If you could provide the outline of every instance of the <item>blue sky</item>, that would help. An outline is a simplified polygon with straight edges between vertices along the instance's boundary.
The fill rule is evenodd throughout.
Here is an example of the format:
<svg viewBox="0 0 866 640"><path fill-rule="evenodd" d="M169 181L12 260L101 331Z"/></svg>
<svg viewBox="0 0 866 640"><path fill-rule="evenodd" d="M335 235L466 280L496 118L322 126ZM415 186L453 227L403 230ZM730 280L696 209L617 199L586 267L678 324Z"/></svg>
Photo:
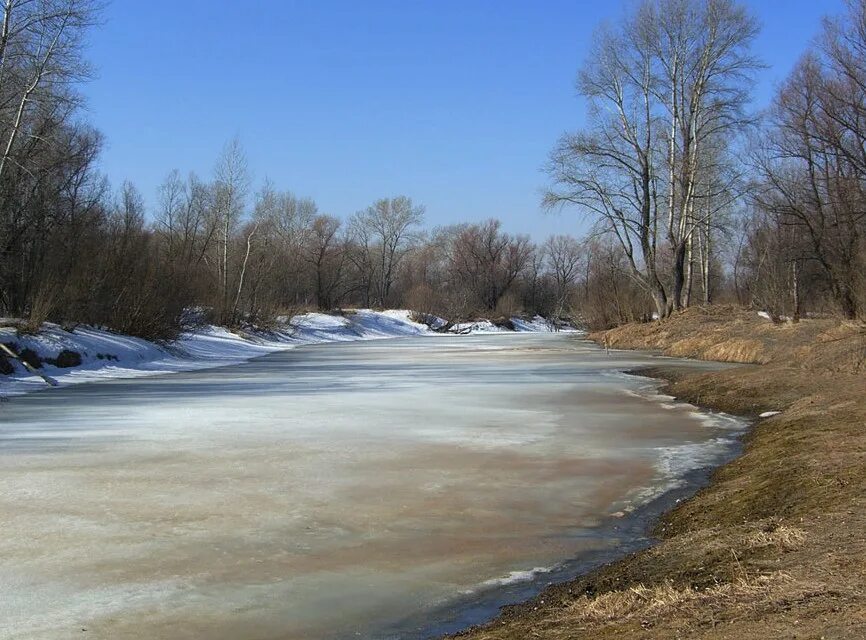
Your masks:
<svg viewBox="0 0 866 640"><path fill-rule="evenodd" d="M268 177L278 186L315 199L323 211L345 217L380 197L404 193L427 206L428 225L500 217L508 230L540 237L552 232L577 232L582 225L573 212L559 215L543 214L538 204L545 179L540 167L561 132L580 127L584 111L572 84L596 25L622 16L628 2L472 0L403 1L179 0L113 0L104 11L104 24L93 32L88 55L98 74L85 88L90 118L108 139L101 165L115 186L130 178L154 204L157 186L172 168L208 176L225 141L237 134L247 150L256 185ZM761 75L755 103L765 104L819 28L821 15L841 12L842 0L756 0L749 3L764 27L755 52L770 66Z"/></svg>

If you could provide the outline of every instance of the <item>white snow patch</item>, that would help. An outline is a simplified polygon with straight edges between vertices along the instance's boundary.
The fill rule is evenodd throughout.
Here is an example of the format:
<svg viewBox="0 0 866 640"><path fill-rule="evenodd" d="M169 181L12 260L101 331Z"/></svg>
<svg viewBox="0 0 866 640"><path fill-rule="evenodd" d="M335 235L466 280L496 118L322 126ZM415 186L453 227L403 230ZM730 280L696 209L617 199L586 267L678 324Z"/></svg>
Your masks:
<svg viewBox="0 0 866 640"><path fill-rule="evenodd" d="M223 327L208 325L183 334L171 344L161 345L138 338L83 326L69 332L50 322L36 335L18 336L13 328L0 328L0 342L15 342L19 349L30 348L43 357L53 358L65 348L81 354L82 365L71 368L59 368L45 363L41 370L63 384L70 384L117 378L126 378L216 367L240 363L255 357L305 344L431 334L429 327L409 320L409 312L401 311L379 312L368 310L358 310L341 315L310 313L297 316L278 330L265 332L233 332ZM17 395L45 388L44 381L26 371L16 362L14 374L0 377L0 394Z"/></svg>
<svg viewBox="0 0 866 640"><path fill-rule="evenodd" d="M717 464L721 456L732 447L737 437L747 428L747 422L735 416L718 412L705 412L698 407L689 403L677 401L673 396L658 393L658 383L650 383L633 390L629 389L622 390L628 395L659 403L661 408L673 411L686 411L689 416L700 421L703 426L716 432L716 437L697 443L691 442L655 447L655 469L658 474L657 482L650 486L641 488L631 493L626 500L622 512L627 513L661 495L665 492L680 487L690 471ZM635 377L630 374L623 374L627 377Z"/></svg>
<svg viewBox="0 0 866 640"><path fill-rule="evenodd" d="M62 385L121 378L128 378L226 366L239 363L255 357L308 344L414 336L437 335L429 325L412 320L413 314L410 310L375 311L367 309L358 309L335 314L307 313L293 317L276 330L266 331L233 332L223 327L207 325L183 334L171 344L161 345L143 339L85 326L68 331L55 324L46 323L38 334L18 336L13 327L0 327L0 342L17 344L19 349L30 348L44 358L55 358L63 350L75 351L81 355L82 365L70 368L61 368L45 363L40 372L55 379ZM18 362L12 362L16 372L8 376L0 375L0 395L18 395L47 388L44 380L26 371ZM499 333L507 331L486 320L459 325L461 333ZM520 331L543 331L542 323L535 319L531 322L521 326ZM432 326L447 324L440 318L432 318Z"/></svg>
<svg viewBox="0 0 866 640"><path fill-rule="evenodd" d="M484 319L471 322L455 323L448 331L455 333L501 333L508 332L508 330L493 324L490 320Z"/></svg>
<svg viewBox="0 0 866 640"><path fill-rule="evenodd" d="M764 311L760 311L756 313L760 317L766 320L771 321L773 320L772 316L767 312ZM779 320L787 322L791 320L790 316L781 315L777 317Z"/></svg>
<svg viewBox="0 0 866 640"><path fill-rule="evenodd" d="M761 418L766 418L773 417L773 416L781 414L781 411L764 411L766 412L762 412L759 416Z"/></svg>
<svg viewBox="0 0 866 640"><path fill-rule="evenodd" d="M501 586L523 582L528 582L534 579L537 575L551 572L554 567L536 567L530 570L512 571L506 576L492 579L484 581L481 585L483 587L490 587Z"/></svg>
<svg viewBox="0 0 866 640"><path fill-rule="evenodd" d="M517 317L512 317L511 321L516 331L525 332L568 332L573 333L579 331L571 326L565 326L556 324L538 314L529 320Z"/></svg>
<svg viewBox="0 0 866 640"><path fill-rule="evenodd" d="M496 325L488 319L479 319L471 322L455 323L448 331L455 333L501 333L524 332L551 332L558 331L575 333L579 331L573 327L563 326L558 327L541 316L537 315L530 319L514 316L509 319L513 327L513 331L507 328Z"/></svg>

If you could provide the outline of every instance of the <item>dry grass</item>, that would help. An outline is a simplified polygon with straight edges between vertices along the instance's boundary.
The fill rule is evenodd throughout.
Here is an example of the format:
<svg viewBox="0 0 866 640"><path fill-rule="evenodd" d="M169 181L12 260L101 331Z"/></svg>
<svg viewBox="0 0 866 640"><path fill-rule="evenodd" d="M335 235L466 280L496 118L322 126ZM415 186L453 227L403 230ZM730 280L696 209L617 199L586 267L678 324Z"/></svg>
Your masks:
<svg viewBox="0 0 866 640"><path fill-rule="evenodd" d="M625 325L608 331L595 333L590 336L599 341L606 339L612 348L659 350L672 356L751 364L786 363L799 368L855 373L866 372L866 328L862 324L831 319L805 320L799 323L774 324L761 318L754 312L728 306L705 308L692 308L663 322Z"/></svg>
<svg viewBox="0 0 866 640"><path fill-rule="evenodd" d="M769 547L775 547L787 551L792 551L800 548L804 543L807 537L807 533L801 529L792 526L781 525L765 530L760 530L748 538L747 545L749 549L757 549Z"/></svg>
<svg viewBox="0 0 866 640"><path fill-rule="evenodd" d="M747 604L751 606L762 605L792 591L793 578L783 571L751 578L739 578L731 582L717 585L703 590L696 589L690 586L678 587L670 581L651 587L639 585L620 591L609 592L596 597L582 596L563 611L560 620L569 624L585 622L597 623L621 623L638 617L646 627L648 620L669 617L675 615L699 616L702 610L710 606L715 607Z"/></svg>
<svg viewBox="0 0 866 640"><path fill-rule="evenodd" d="M591 336L616 348L652 349L673 355L761 365L701 374L663 366L646 373L668 379L667 393L712 409L753 416L773 409L781 414L758 422L747 438L743 455L714 474L712 485L668 514L657 526L659 544L568 583L552 587L535 601L506 610L499 620L464 635L474 640L571 639L766 638L866 638L866 337L865 326L826 319L775 325L747 311L727 307L690 310L661 323L629 325Z"/></svg>

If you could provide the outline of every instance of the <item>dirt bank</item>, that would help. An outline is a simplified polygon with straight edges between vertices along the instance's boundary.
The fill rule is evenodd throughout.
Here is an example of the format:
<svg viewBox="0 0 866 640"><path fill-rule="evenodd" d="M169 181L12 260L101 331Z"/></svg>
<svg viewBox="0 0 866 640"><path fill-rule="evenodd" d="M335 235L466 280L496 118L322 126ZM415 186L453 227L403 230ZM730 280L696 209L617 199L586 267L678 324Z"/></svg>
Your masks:
<svg viewBox="0 0 866 640"><path fill-rule="evenodd" d="M590 336L615 348L659 350L669 355L737 362L757 365L712 373L691 373L662 366L644 373L669 379L668 393L711 409L755 417L770 410L781 413L758 420L746 440L743 456L715 472L711 485L664 517L657 528L660 544L570 582L551 588L532 602L505 610L498 620L460 636L473 639L740 638L866 638L866 340L865 326L826 320L808 320L795 325L774 325L753 313L722 306L711 310L693 309L661 323L630 325Z"/></svg>

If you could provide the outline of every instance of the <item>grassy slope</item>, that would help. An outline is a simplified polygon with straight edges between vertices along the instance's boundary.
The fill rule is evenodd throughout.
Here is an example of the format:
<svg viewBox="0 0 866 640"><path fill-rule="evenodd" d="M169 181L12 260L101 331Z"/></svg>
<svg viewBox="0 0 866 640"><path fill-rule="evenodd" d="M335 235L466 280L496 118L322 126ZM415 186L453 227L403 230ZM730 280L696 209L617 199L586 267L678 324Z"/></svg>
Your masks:
<svg viewBox="0 0 866 640"><path fill-rule="evenodd" d="M506 610L497 621L463 635L476 640L540 638L804 638L866 638L866 327L818 319L777 327L753 314L731 308L693 309L661 323L630 325L590 336L615 348L661 350L670 355L748 363L758 365L701 375L661 367L650 374L669 379L668 392L682 399L725 412L754 416L766 410L781 410L782 414L756 422L742 456L715 473L712 485L667 515L657 528L660 544L569 583L553 587L533 602Z"/></svg>

